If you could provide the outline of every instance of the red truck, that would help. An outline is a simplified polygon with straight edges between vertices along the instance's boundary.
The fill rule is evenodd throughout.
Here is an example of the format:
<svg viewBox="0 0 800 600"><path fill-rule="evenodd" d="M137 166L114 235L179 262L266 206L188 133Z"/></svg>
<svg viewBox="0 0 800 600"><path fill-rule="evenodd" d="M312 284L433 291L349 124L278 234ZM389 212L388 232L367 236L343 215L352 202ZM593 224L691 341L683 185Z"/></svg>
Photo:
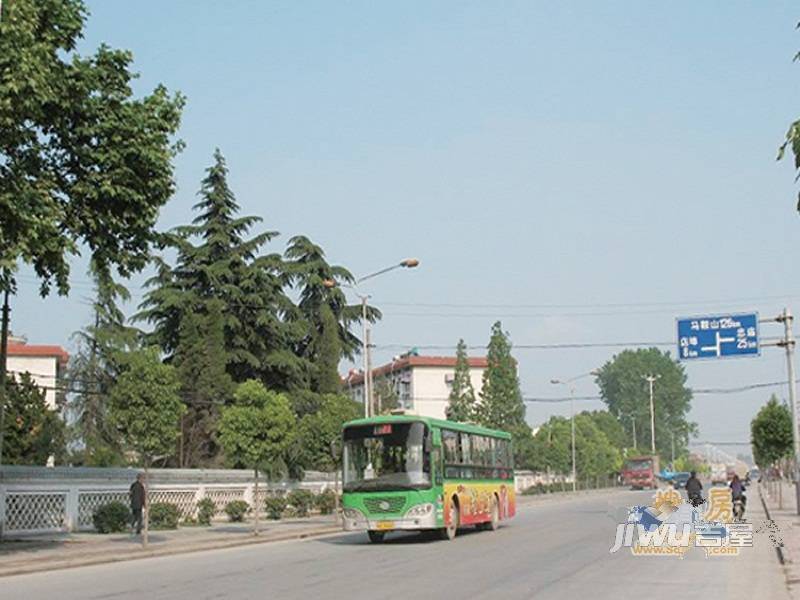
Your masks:
<svg viewBox="0 0 800 600"><path fill-rule="evenodd" d="M641 489L648 488L655 489L657 486L657 475L659 471L659 461L658 456L645 456L629 457L626 461L622 473L625 484L631 486L632 489Z"/></svg>

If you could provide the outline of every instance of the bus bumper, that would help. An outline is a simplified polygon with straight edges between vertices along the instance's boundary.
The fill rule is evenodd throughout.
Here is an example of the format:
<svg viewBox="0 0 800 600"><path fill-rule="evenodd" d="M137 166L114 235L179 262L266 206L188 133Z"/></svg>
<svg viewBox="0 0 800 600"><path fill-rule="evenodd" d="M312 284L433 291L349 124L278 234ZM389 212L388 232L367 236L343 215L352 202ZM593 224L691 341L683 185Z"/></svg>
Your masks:
<svg viewBox="0 0 800 600"><path fill-rule="evenodd" d="M365 531L369 530L382 531L435 529L444 525L438 524L435 512L430 513L432 514L418 517L406 518L390 518L378 520L368 519L366 517L354 518L344 517L343 524L345 531Z"/></svg>

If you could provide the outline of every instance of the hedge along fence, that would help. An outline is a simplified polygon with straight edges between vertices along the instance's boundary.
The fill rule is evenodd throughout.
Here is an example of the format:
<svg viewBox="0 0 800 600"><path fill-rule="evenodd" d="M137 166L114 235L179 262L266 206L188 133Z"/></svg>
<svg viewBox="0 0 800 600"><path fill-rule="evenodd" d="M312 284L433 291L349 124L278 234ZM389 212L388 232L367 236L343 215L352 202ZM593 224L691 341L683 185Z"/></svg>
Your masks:
<svg viewBox="0 0 800 600"><path fill-rule="evenodd" d="M3 466L0 470L0 522L4 523L4 530L9 534L88 530L94 530L93 516L97 508L115 500L129 507L128 491L137 474L137 469ZM198 504L206 498L213 502L215 519L225 518L224 508L228 502L239 499L253 505L252 471L229 470L151 469L150 504L163 503L174 504L178 509L180 521L190 520L199 518ZM308 472L303 482L285 481L259 485L259 492L262 502L268 497L278 494L285 494L294 489L306 489L315 492L334 488L334 473Z"/></svg>

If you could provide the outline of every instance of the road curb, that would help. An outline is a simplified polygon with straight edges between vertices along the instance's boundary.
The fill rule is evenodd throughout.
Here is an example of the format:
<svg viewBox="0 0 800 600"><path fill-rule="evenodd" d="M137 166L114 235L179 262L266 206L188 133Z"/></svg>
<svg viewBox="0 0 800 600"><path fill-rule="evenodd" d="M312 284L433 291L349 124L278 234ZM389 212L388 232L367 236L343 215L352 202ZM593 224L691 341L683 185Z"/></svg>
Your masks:
<svg viewBox="0 0 800 600"><path fill-rule="evenodd" d="M132 551L124 554L112 555L99 555L60 560L48 560L25 565L16 566L4 569L0 565L0 578L17 575L28 574L44 571L60 570L95 565L129 561L150 558L192 553L251 545L311 538L342 532L342 528L338 526L329 526L300 532L291 532L286 534L267 537L250 537L245 539L231 540L214 540L201 544Z"/></svg>
<svg viewBox="0 0 800 600"><path fill-rule="evenodd" d="M768 520L774 522L772 518L767 504L764 497L761 486L759 484L758 491L760 500ZM775 548L778 559L781 565L785 565L787 560L783 551L783 542L781 541L780 545L776 545Z"/></svg>

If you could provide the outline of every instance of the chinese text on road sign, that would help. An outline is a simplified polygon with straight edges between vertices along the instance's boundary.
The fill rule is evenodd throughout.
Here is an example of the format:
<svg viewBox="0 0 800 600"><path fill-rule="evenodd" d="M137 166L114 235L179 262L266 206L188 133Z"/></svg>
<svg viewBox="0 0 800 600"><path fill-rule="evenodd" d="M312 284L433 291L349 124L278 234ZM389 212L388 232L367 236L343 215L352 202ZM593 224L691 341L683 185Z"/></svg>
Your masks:
<svg viewBox="0 0 800 600"><path fill-rule="evenodd" d="M720 315L678 319L678 350L679 358L685 360L692 359L717 358L759 355L758 326L758 313Z"/></svg>

